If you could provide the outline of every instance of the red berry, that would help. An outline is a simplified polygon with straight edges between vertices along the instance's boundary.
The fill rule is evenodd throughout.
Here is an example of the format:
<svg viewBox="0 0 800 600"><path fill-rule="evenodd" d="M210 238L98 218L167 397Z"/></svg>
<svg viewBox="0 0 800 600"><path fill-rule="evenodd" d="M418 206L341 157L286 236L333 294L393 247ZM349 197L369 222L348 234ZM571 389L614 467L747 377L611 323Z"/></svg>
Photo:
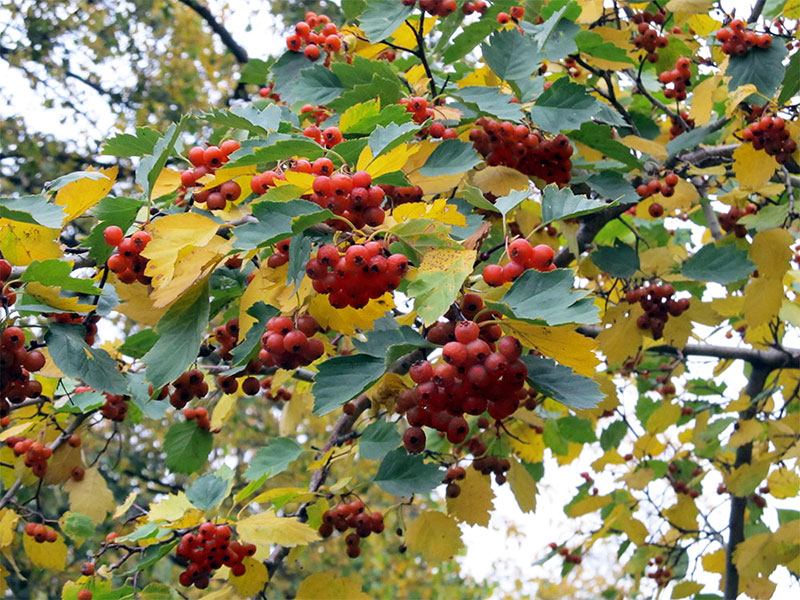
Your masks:
<svg viewBox="0 0 800 600"><path fill-rule="evenodd" d="M106 227L103 233L104 239L106 244L113 247L117 247L123 241L124 237L124 233L120 227L116 226L110 226Z"/></svg>

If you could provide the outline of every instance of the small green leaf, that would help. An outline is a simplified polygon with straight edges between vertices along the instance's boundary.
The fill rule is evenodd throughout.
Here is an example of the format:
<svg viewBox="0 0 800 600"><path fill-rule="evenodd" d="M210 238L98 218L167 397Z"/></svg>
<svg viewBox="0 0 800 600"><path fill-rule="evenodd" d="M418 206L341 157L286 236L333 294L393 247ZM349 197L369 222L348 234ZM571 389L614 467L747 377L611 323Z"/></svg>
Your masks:
<svg viewBox="0 0 800 600"><path fill-rule="evenodd" d="M617 239L614 246L599 246L591 253L590 257L596 266L613 277L626 278L633 276L640 267L640 262L639 257L635 249Z"/></svg>
<svg viewBox="0 0 800 600"><path fill-rule="evenodd" d="M148 127L137 127L134 134L117 134L105 141L101 153L105 155L110 155L118 157L123 157L142 156L153 153L153 149L161 136L158 131Z"/></svg>
<svg viewBox="0 0 800 600"><path fill-rule="evenodd" d="M497 31L491 34L488 41L481 44L482 55L487 64L500 79L507 81L520 80L529 78L538 67L541 61L536 45L529 38L524 36L516 29Z"/></svg>
<svg viewBox="0 0 800 600"><path fill-rule="evenodd" d="M623 204L630 204L637 203L640 199L634 188L626 181L622 175L613 171L603 171L592 175L587 180L587 184L598 194L603 198Z"/></svg>
<svg viewBox="0 0 800 600"><path fill-rule="evenodd" d="M116 349L127 356L138 359L143 357L156 343L160 336L152 329L145 329L129 336L125 339L124 343Z"/></svg>
<svg viewBox="0 0 800 600"><path fill-rule="evenodd" d="M795 52L791 57L782 82L781 90L777 102L778 106L786 103L800 91L800 53Z"/></svg>
<svg viewBox="0 0 800 600"><path fill-rule="evenodd" d="M591 199L583 195L576 195L567 187L560 189L553 183L544 188L542 202L542 225L548 224L554 221L573 218L597 212L611 205L602 200Z"/></svg>
<svg viewBox="0 0 800 600"><path fill-rule="evenodd" d="M431 324L447 311L449 307L455 300L466 278L473 272L476 252L472 250L444 250L432 251L425 254L415 279L407 286L407 295L415 299L415 307L419 315L427 325Z"/></svg>
<svg viewBox="0 0 800 600"><path fill-rule="evenodd" d="M392 34L413 12L414 6L409 6L393 0L368 0L366 8L359 18L361 28L370 41L376 43L384 40Z"/></svg>
<svg viewBox="0 0 800 600"><path fill-rule="evenodd" d="M422 493L430 491L439 485L442 479L442 473L436 464L424 462L422 457L418 455L408 455L402 447L388 453L382 461L374 480L381 489L390 494L401 497L407 497L417 493Z"/></svg>
<svg viewBox="0 0 800 600"><path fill-rule="evenodd" d="M482 159L471 143L461 141L457 139L448 139L438 144L420 170L420 174L426 177L436 177L442 175L451 175L463 173L480 163Z"/></svg>
<svg viewBox="0 0 800 600"><path fill-rule="evenodd" d="M21 279L27 282L36 282L46 286L59 287L63 290L73 291L89 295L95 295L101 293L100 289L96 287L92 279L79 279L71 277L72 267L68 262L57 259L51 259L42 262L34 261L25 269Z"/></svg>
<svg viewBox="0 0 800 600"><path fill-rule="evenodd" d="M359 452L361 457L370 460L380 460L391 451L398 447L402 440L402 436L398 432L395 424L387 421L379 420L369 425L364 431L358 441Z"/></svg>
<svg viewBox="0 0 800 600"><path fill-rule="evenodd" d="M563 456L567 455L569 451L568 442L561 434L558 420L552 419L547 419L545 423L543 434L543 441L546 447L550 448L553 453L557 455Z"/></svg>
<svg viewBox="0 0 800 600"><path fill-rule="evenodd" d="M301 102L317 105L326 104L339 97L345 89L337 75L330 70L320 65L313 65L312 67L302 70L300 76L291 89L286 91L286 101L290 104Z"/></svg>
<svg viewBox="0 0 800 600"><path fill-rule="evenodd" d="M687 278L702 281L710 281L722 284L727 284L746 279L755 270L756 266L753 262L749 260L747 251L738 249L732 245L718 246L714 244L709 244L704 246L685 262L681 269L681 274Z"/></svg>
<svg viewBox="0 0 800 600"><path fill-rule="evenodd" d="M145 197L149 199L151 195L154 184L172 153L176 142L181 132L188 122L188 118L184 116L178 124L171 124L164 135L155 144L151 154L143 157L140 161L135 174L135 180L138 185L142 187Z"/></svg>
<svg viewBox="0 0 800 600"><path fill-rule="evenodd" d="M82 514L68 511L61 517L60 522L63 532L68 536L74 539L87 538L95 534L95 527L93 521L88 517Z"/></svg>
<svg viewBox="0 0 800 600"><path fill-rule="evenodd" d="M630 168L637 168L641 167L641 163L627 146L613 139L613 132L609 126L591 122L584 122L578 131L571 131L569 135L571 139L582 143L600 152L607 158L618 161Z"/></svg>
<svg viewBox="0 0 800 600"><path fill-rule="evenodd" d="M299 217L314 215L311 221L306 220L302 221L303 229L333 216L330 211L320 208L317 204L304 200L297 199L284 202L261 201L252 204L252 214L258 221L254 223L247 223L239 226L234 229L235 238L234 247L238 249L250 249L268 246L289 236L297 230L302 230L295 225L295 220Z"/></svg>
<svg viewBox="0 0 800 600"><path fill-rule="evenodd" d="M623 421L614 421L605 429L603 431L600 437L600 444L603 451L607 451L612 448L616 448L625 436L627 432L627 424Z"/></svg>
<svg viewBox="0 0 800 600"><path fill-rule="evenodd" d="M166 454L166 466L172 471L178 473L191 474L201 469L206 463L213 446L213 436L209 431L199 428L193 421L177 422L169 428L164 440L164 450Z"/></svg>
<svg viewBox="0 0 800 600"><path fill-rule="evenodd" d="M586 88L579 84L571 82L566 76L557 80L546 90L540 95L535 104L531 109L531 115L534 122L548 132L557 133L563 130L572 130L593 117L599 112L600 103L586 92Z"/></svg>
<svg viewBox="0 0 800 600"><path fill-rule="evenodd" d="M234 365L244 365L248 363L258 351L260 340L265 331L267 322L269 319L279 314L279 310L271 305L267 305L259 300L247 309L247 313L258 320L256 321L246 333L245 338L239 342L235 348L231 351L233 358L231 362Z"/></svg>
<svg viewBox="0 0 800 600"><path fill-rule="evenodd" d="M245 479L250 482L263 476L272 477L285 471L292 462L299 458L303 451L301 447L294 441L288 438L273 438L266 446L259 449L253 459L249 461L249 465L245 473Z"/></svg>
<svg viewBox="0 0 800 600"><path fill-rule="evenodd" d="M558 364L551 359L527 355L520 357L528 368L528 380L537 391L571 408L578 409L591 409L603 400L604 396L596 382L590 378L577 374L569 368Z"/></svg>
<svg viewBox="0 0 800 600"><path fill-rule="evenodd" d="M597 439L590 421L573 415L570 415L565 417L558 419L558 427L562 436L569 441L577 443L591 443L597 441Z"/></svg>
<svg viewBox="0 0 800 600"><path fill-rule="evenodd" d="M234 107L229 110L214 109L201 115L204 120L227 127L246 130L258 134L265 134L270 131L277 131L281 122L282 108L277 105L268 105L262 109L253 104Z"/></svg>
<svg viewBox="0 0 800 600"><path fill-rule="evenodd" d="M385 371L385 363L383 358L360 354L333 357L321 363L318 372L315 376L312 391L314 398L314 415L325 415L336 409L361 393L378 380Z"/></svg>
<svg viewBox="0 0 800 600"><path fill-rule="evenodd" d="M207 511L218 505L227 495L229 491L230 482L215 475L210 474L197 478L186 491L186 496L193 505L202 510Z"/></svg>
<svg viewBox="0 0 800 600"><path fill-rule="evenodd" d="M768 98L772 98L783 80L785 71L783 64L787 51L784 44L776 43L765 49L753 47L743 54L729 56L727 70L725 74L731 78L728 84L728 89L733 91L744 85L751 84L755 85L759 93Z"/></svg>
<svg viewBox="0 0 800 600"><path fill-rule="evenodd" d="M412 122L408 122L399 125L395 123L390 123L385 126L378 125L371 133L369 137L369 145L374 157L376 157L391 150L402 143L413 139L414 135L420 126Z"/></svg>
<svg viewBox="0 0 800 600"><path fill-rule="evenodd" d="M452 94L458 97L465 103L474 105L480 113L491 115L503 120L517 121L521 120L522 112L518 103L511 102L514 96L503 93L497 88L482 86L467 86L459 89Z"/></svg>
<svg viewBox="0 0 800 600"><path fill-rule="evenodd" d="M42 225L51 228L60 228L64 215L62 207L48 201L47 197L42 195L27 195L14 198L0 198L0 218L4 218L19 222Z"/></svg>

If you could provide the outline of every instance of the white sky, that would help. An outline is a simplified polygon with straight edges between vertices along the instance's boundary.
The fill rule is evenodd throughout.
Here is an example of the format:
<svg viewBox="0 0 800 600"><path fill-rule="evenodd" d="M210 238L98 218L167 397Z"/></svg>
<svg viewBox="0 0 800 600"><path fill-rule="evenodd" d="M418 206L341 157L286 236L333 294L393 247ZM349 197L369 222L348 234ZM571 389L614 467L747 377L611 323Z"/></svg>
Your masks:
<svg viewBox="0 0 800 600"><path fill-rule="evenodd" d="M568 519L561 508L570 501L582 480L579 473L587 470L594 457L583 458L566 467L558 467L547 450L546 475L540 485L536 514L521 513L508 486L493 485L496 492L495 508L489 528L462 526L467 553L459 559L464 571L474 577L497 582L501 588L496 597L507 593L514 597L535 593L536 587L529 582L535 577L557 582L560 578L561 560L556 558L541 566L531 565L548 552L547 544L552 541L560 543L572 539L574 546L584 533L597 526L598 518L592 515L579 519ZM91 128L85 120L73 120L69 111L45 107L41 95L30 89L26 80L0 60L0 81L4 90L14 90L6 105L0 104L0 118L21 115L31 129L53 134L62 139L79 139L84 136L97 140L107 137L116 122L104 100L79 82L72 81L68 84L88 99L88 105L99 126ZM231 0L227 3L231 8L225 24L252 58L261 58L282 53L285 41L265 7L251 22L252 1ZM604 548L599 543L583 561L584 573L604 578L612 585L618 573L613 547ZM798 591L785 569L781 568L770 578L779 585L773 598L783 599ZM715 492L719 479L709 475L704 481L704 493L698 502L700 507L710 507L721 500ZM729 397L736 397L745 381L740 368L731 368L724 375ZM688 371L691 377L710 377L713 361L692 359ZM775 506L789 507L793 503L770 498L765 520L772 526L777 524ZM749 15L750 0L723 1L725 9L736 7L739 18ZM712 523L720 529L727 523L728 504L712 513ZM596 479L601 494L608 493L618 485L607 475ZM626 412L632 415L637 395L629 390L622 396ZM719 577L711 575L695 579L708 585L704 592L715 593ZM724 331L720 331L707 341L722 345L736 343L724 338ZM208 1L216 15L220 14L221 0ZM630 439L622 442L620 453L624 454L631 445ZM687 227L686 223L673 219L670 227ZM9 16L0 8L0 28ZM694 228L694 242L698 244L701 230ZM513 527L520 535L508 536L509 526ZM670 598L670 585L659 597ZM116 73L109 73L109 84L113 83ZM516 582L522 582L523 588L517 591ZM650 597L657 597L652 586Z"/></svg>

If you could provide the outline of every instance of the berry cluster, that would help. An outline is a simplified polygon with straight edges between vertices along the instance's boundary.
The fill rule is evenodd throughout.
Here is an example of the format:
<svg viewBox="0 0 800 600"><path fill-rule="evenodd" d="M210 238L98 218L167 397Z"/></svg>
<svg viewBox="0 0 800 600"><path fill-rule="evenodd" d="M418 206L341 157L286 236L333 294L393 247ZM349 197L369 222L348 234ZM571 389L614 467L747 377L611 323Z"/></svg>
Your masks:
<svg viewBox="0 0 800 600"><path fill-rule="evenodd" d="M253 193L259 196L265 194L269 188L276 186L276 180L285 180L286 178L283 172L281 171L268 170L253 177L250 182L250 186Z"/></svg>
<svg viewBox="0 0 800 600"><path fill-rule="evenodd" d="M510 467L510 462L506 459L487 455L475 459L472 464L472 467L484 475L494 474L496 483L500 485L504 484L507 480L506 474Z"/></svg>
<svg viewBox="0 0 800 600"><path fill-rule="evenodd" d="M231 360L232 358L230 351L236 346L239 333L239 322L238 318L232 318L224 325L220 325L214 329L214 337L220 345L219 350L220 357L225 360Z"/></svg>
<svg viewBox="0 0 800 600"><path fill-rule="evenodd" d="M26 467L30 468L37 477L44 477L47 471L47 460L53 455L53 450L49 447L39 442L32 439L18 436L13 436L6 439L6 443L7 447L11 448L17 457L25 455L24 463Z"/></svg>
<svg viewBox="0 0 800 600"><path fill-rule="evenodd" d="M564 558L565 562L573 564L581 564L582 558L579 554L570 552L569 548L563 547L559 548L555 542L550 542L549 547L554 551L558 548L558 554Z"/></svg>
<svg viewBox="0 0 800 600"><path fill-rule="evenodd" d="M380 184L381 189L383 189L386 197L392 206L406 203L422 201L424 193L420 186L396 186L385 184Z"/></svg>
<svg viewBox="0 0 800 600"><path fill-rule="evenodd" d="M662 179L652 179L647 183L643 183L637 186L636 190L640 197L645 198L659 193L665 197L671 197L674 193L674 189L680 180L675 173L669 172Z"/></svg>
<svg viewBox="0 0 800 600"><path fill-rule="evenodd" d="M295 26L294 33L286 38L286 45L289 50L295 52L303 51L304 55L311 61L315 61L321 56L321 49L327 53L326 62L330 60L330 54L337 52L342 48L342 35L335 24L331 23L329 16L322 14L318 15L313 12L307 12L304 21L298 22Z"/></svg>
<svg viewBox="0 0 800 600"><path fill-rule="evenodd" d="M745 22L739 19L734 19L727 26L720 29L716 32L716 39L722 44L721 48L722 52L728 55L738 56L746 54L751 48L756 47L764 49L769 48L772 43L772 39L770 35L766 33L760 34L746 28Z"/></svg>
<svg viewBox="0 0 800 600"><path fill-rule="evenodd" d="M206 431L210 431L210 422L207 409L203 407L197 408L186 408L183 410L183 414L187 421L195 421L198 428Z"/></svg>
<svg viewBox="0 0 800 600"><path fill-rule="evenodd" d="M582 73L582 71L573 57L568 56L564 60L564 64L570 77L574 78L578 78ZM553 82L547 82L552 83Z"/></svg>
<svg viewBox="0 0 800 600"><path fill-rule="evenodd" d="M666 36L659 34L658 28L663 25L666 17L666 12L662 9L655 13L645 12L633 15L632 21L637 24L637 35L632 39L634 46L647 52L646 58L649 62L654 63L658 61L658 54L655 50L665 48L668 44L668 39Z"/></svg>
<svg viewBox="0 0 800 600"><path fill-rule="evenodd" d="M163 387L156 399L163 400L169 393L170 403L176 409L181 410L194 398L202 398L208 394L209 388L208 384L204 379L204 374L198 369L192 369L179 376L176 380L172 382L173 391L170 393L167 386Z"/></svg>
<svg viewBox="0 0 800 600"><path fill-rule="evenodd" d="M100 411L104 418L108 419L115 422L121 422L125 420L128 410L128 396L109 394L105 393L106 399L104 404L100 407Z"/></svg>
<svg viewBox="0 0 800 600"><path fill-rule="evenodd" d="M0 416L6 416L9 412L9 404L20 404L27 398L36 398L42 393L41 383L29 377L30 373L38 371L44 367L46 359L43 353L37 350L26 350L25 345L25 332L18 327L12 326L4 329L0 335Z"/></svg>
<svg viewBox="0 0 800 600"><path fill-rule="evenodd" d="M335 173L330 176L324 175L318 175L313 182L313 193L310 199L320 206L328 209L336 215L345 218L351 222L355 228L360 229L366 225L376 227L383 223L385 218L385 213L381 206L384 200L385 193L381 187L372 185L372 177L365 171L357 171L351 175L344 173ZM329 223L336 228L347 227L346 223L338 220L333 220Z"/></svg>
<svg viewBox="0 0 800 600"><path fill-rule="evenodd" d="M295 324L290 317L284 316L274 317L268 320L265 333L261 337L261 349L259 353L259 359L264 366L286 369L293 369L310 364L319 358L324 354L324 344L319 338L312 337L320 330L317 321L309 315L298 317Z"/></svg>
<svg viewBox="0 0 800 600"><path fill-rule="evenodd" d="M790 138L790 133L785 127L785 120L779 117L766 115L750 125L742 132L742 139L746 142L751 142L754 149L759 150L763 149L768 155L773 156L779 164L785 164L789 159L791 155L797 148L797 142Z"/></svg>
<svg viewBox="0 0 800 600"><path fill-rule="evenodd" d="M55 322L59 323L76 324L84 324L86 332L84 339L87 345L93 345L96 340L96 336L98 329L97 324L101 318L99 315L93 313L86 316L74 313L56 313L51 315L43 315L46 316L52 316Z"/></svg>
<svg viewBox="0 0 800 600"><path fill-rule="evenodd" d="M253 556L256 551L256 545L231 540L232 534L231 529L225 525L216 525L211 522L206 522L199 526L198 533L188 533L183 536L177 547L176 553L178 558L188 562L187 568L179 575L179 583L185 587L194 586L199 589L205 589L209 585L212 572L224 565L230 568L234 576L241 576L246 572L246 568L242 561L247 556Z"/></svg>
<svg viewBox="0 0 800 600"><path fill-rule="evenodd" d="M748 231L746 226L738 223L739 219L743 216L753 214L757 211L757 206L753 204L749 204L743 209L734 206L729 209L728 213L718 214L718 218L721 228L727 232L733 231L735 237L743 238L747 236Z"/></svg>
<svg viewBox="0 0 800 600"><path fill-rule="evenodd" d="M7 260L0 258L0 306L6 306L4 307L12 306L16 301L16 293L9 287L4 285L4 282L10 277L12 270L12 266Z"/></svg>
<svg viewBox="0 0 800 600"><path fill-rule="evenodd" d="M205 148L198 146L193 147L189 150L188 157L194 168L181 171L181 182L184 189L195 187L203 176L213 173L224 164L229 161L229 155L240 148L239 142L235 140L226 140L218 146L213 145ZM241 188L237 182L231 180L209 189L193 192L192 197L196 204L206 204L209 210L221 210L225 208L228 201L233 202L241 196Z"/></svg>
<svg viewBox="0 0 800 600"><path fill-rule="evenodd" d="M684 128L679 119L675 117L670 117L671 121L670 134L670 139L673 139L680 135L684 132L693 129L695 125L695 121L690 117L689 113L685 111L681 111L680 116L688 128L689 129Z"/></svg>
<svg viewBox="0 0 800 600"><path fill-rule="evenodd" d="M682 57L677 60L675 68L671 70L662 72L659 76L659 81L665 85L664 96L670 99L674 99L678 101L685 100L687 96L686 88L691 85L690 79L691 75L690 69L691 61L686 57ZM673 87L667 87L671 84Z"/></svg>
<svg viewBox="0 0 800 600"><path fill-rule="evenodd" d="M469 1L465 2L462 6L462 10L463 14L468 16L474 13L484 15L489 5L483 0L476 0L474 1Z"/></svg>
<svg viewBox="0 0 800 600"><path fill-rule="evenodd" d="M111 255L107 262L108 267L117 277L120 282L127 284L131 284L137 281L145 285L150 285L151 278L145 275L145 269L149 261L140 254L151 240L150 234L145 231L138 231L126 238L121 228L117 226L110 226L105 228L103 235L107 245L116 248L116 253Z"/></svg>
<svg viewBox="0 0 800 600"><path fill-rule="evenodd" d="M289 258L290 238L287 238L276 243L274 247L273 254L270 255L267 260L267 266L271 268L277 268L289 262Z"/></svg>
<svg viewBox="0 0 800 600"><path fill-rule="evenodd" d="M503 26L511 21L517 22L523 18L525 11L524 7L518 6L514 6L510 8L509 13L503 12L498 13L497 18L497 22Z"/></svg>
<svg viewBox="0 0 800 600"><path fill-rule="evenodd" d="M396 289L400 285L403 275L408 271L408 259L401 254L384 255L384 246L380 242L372 241L365 244L354 244L348 247L344 253L340 253L336 246L330 245L321 246L315 257L309 260L306 266L306 273L313 282L313 287L316 292L329 295L328 299L332 307L341 308L348 306L355 308L363 308L368 302Z"/></svg>
<svg viewBox="0 0 800 600"><path fill-rule="evenodd" d="M25 530L25 534L33 538L38 543L43 543L47 542L52 543L58 539L58 533L53 529L43 524L37 524L30 522L26 524Z"/></svg>
<svg viewBox="0 0 800 600"><path fill-rule="evenodd" d="M678 317L689 308L690 302L689 298L676 299L672 298L675 292L674 285L667 283L653 284L643 287L627 290L626 299L629 304L639 303L646 313L637 318L637 326L643 330L650 330L654 339L660 339L669 316Z"/></svg>
<svg viewBox="0 0 800 600"><path fill-rule="evenodd" d="M445 477L442 482L446 485L446 496L449 498L457 498L461 493L461 486L455 482L466 478L466 472L464 468L457 465L453 465L448 468L446 472Z"/></svg>
<svg viewBox="0 0 800 600"><path fill-rule="evenodd" d="M304 117L314 119L315 125L319 125L331 116L331 112L325 107L321 105L316 106L309 104L304 104L300 112Z"/></svg>
<svg viewBox="0 0 800 600"><path fill-rule="evenodd" d="M436 16L444 18L455 12L458 7L458 4L456 0L419 0L419 6L420 10L424 11L433 16ZM402 4L406 6L414 6L418 0L401 0Z"/></svg>
<svg viewBox="0 0 800 600"><path fill-rule="evenodd" d="M485 117L481 117L475 121L475 127L471 130L469 136L478 152L486 157L486 161L490 166L503 165L514 168L527 175L538 177L549 183L555 183L562 187L570 181L572 164L570 158L573 150L567 137L561 133L551 140L544 139L539 133L533 132L524 124L516 125L507 121L501 122Z"/></svg>
<svg viewBox="0 0 800 600"><path fill-rule="evenodd" d="M663 556L660 555L648 561L648 566L655 567L655 570L647 573L647 577L654 580L658 587L662 587L668 585L672 577L672 570L666 566L663 566L664 560Z"/></svg>
<svg viewBox="0 0 800 600"><path fill-rule="evenodd" d="M469 426L463 414L479 415L488 410L490 416L499 422L511 415L519 406L522 391L527 375L527 368L520 358L522 347L519 341L511 336L502 337L496 345L481 338L482 329L477 322L464 320L457 323L454 334L457 340L446 343L441 351L443 360L434 367L427 359L412 364L409 374L417 387L402 392L397 400L396 411L405 413L410 428L405 432L404 443L409 454L424 450L426 438L423 426L430 427L445 434L451 444L463 443L469 431Z"/></svg>
<svg viewBox="0 0 800 600"><path fill-rule="evenodd" d="M259 96L262 98L270 98L276 102L280 102L280 95L274 92L274 83L271 82L259 88Z"/></svg>
<svg viewBox="0 0 800 600"><path fill-rule="evenodd" d="M276 402L292 400L292 392L283 386L279 386L277 390L273 393L271 390L272 382L272 377L264 377L260 383L260 387L264 389L266 399Z"/></svg>
<svg viewBox="0 0 800 600"><path fill-rule="evenodd" d="M452 341L457 341L455 334L457 319L461 317L473 320L479 324L489 320L499 319L501 315L494 311L482 311L485 307L483 300L478 294L468 293L463 296L459 306L460 315L452 308L444 315L449 321L435 323L429 328L426 337L429 342L439 345L444 345ZM489 343L497 342L502 336L502 330L498 324L480 325L480 338Z"/></svg>
<svg viewBox="0 0 800 600"><path fill-rule="evenodd" d="M446 127L443 123L436 121L430 125L428 132L431 137L435 139L453 139L458 137L458 133L454 128Z"/></svg>
<svg viewBox="0 0 800 600"><path fill-rule="evenodd" d="M357 558L361 552L360 544L362 538L366 538L372 533L382 533L385 527L383 516L380 512L365 513L365 504L359 499L346 503L340 504L333 509L328 510L323 513L322 522L318 530L323 539L331 536L335 530L343 533L351 528L355 530L345 537L347 555L351 558Z"/></svg>
<svg viewBox="0 0 800 600"><path fill-rule="evenodd" d="M430 108L426 99L419 96L407 97L399 99L399 104L400 104L406 107L407 112L413 113L413 121L418 124L422 124L428 119L433 117L433 110Z"/></svg>
<svg viewBox="0 0 800 600"><path fill-rule="evenodd" d="M508 245L508 253L511 261L504 266L497 264L490 264L485 267L482 274L484 280L488 285L496 287L515 280L526 270L533 268L539 271L551 271L557 268L553 263L554 251L549 245L541 244L533 247L527 239L520 238Z"/></svg>
<svg viewBox="0 0 800 600"><path fill-rule="evenodd" d="M334 126L328 127L322 130L316 125L310 125L303 130L303 135L310 138L329 149L332 148L343 141L343 136L338 127Z"/></svg>

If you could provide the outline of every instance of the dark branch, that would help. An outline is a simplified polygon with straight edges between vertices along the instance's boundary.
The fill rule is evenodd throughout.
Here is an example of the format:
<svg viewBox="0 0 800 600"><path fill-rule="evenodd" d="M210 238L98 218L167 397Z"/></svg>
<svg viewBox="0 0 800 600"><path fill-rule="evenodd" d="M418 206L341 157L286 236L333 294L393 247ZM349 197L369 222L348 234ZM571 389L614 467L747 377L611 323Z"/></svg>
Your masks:
<svg viewBox="0 0 800 600"><path fill-rule="evenodd" d="M605 225L625 212L631 205L617 205L611 206L600 211L580 218L580 222L577 234L577 242L579 252L583 252L591 243L596 235ZM576 257L566 245L556 256L553 263L560 268L567 267Z"/></svg>
<svg viewBox="0 0 800 600"><path fill-rule="evenodd" d="M230 32L218 21L207 7L195 0L177 0L194 11L203 19L220 38L223 44L231 51L238 63L243 64L249 60L246 50L236 42Z"/></svg>

